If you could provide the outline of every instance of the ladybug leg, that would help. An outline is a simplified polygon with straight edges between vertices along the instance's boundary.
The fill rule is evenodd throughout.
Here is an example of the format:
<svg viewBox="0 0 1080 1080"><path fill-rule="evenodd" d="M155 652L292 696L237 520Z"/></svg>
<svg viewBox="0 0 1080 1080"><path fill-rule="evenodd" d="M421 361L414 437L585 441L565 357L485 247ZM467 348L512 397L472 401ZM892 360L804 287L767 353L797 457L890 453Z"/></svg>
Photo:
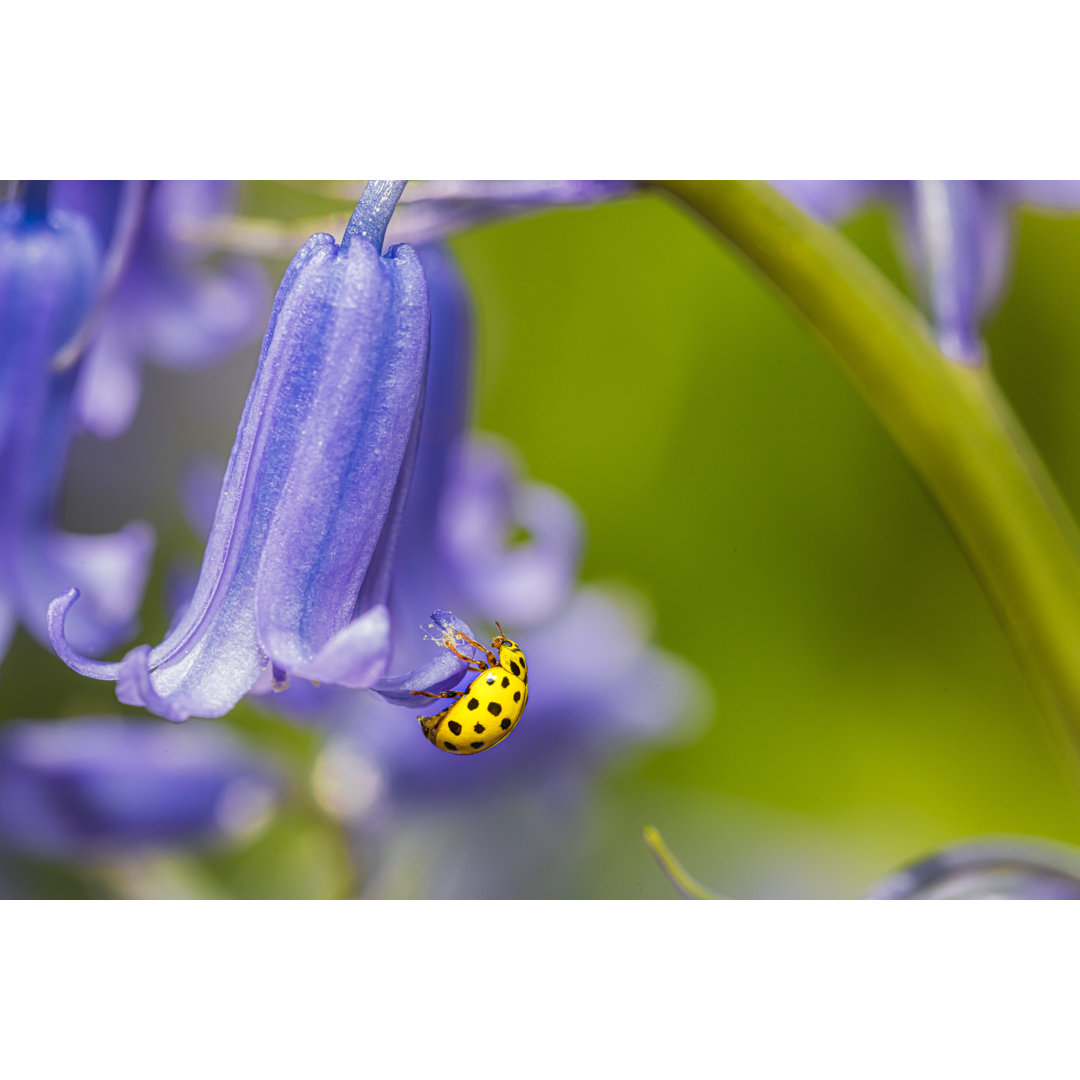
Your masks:
<svg viewBox="0 0 1080 1080"><path fill-rule="evenodd" d="M471 670L482 671L486 670L490 666L482 662L466 656L457 649L452 640L445 641L446 647L467 665ZM476 645L471 639L465 638L470 643ZM489 658L495 660L492 654L488 653ZM458 631L460 637L466 637L459 632Z"/></svg>
<svg viewBox="0 0 1080 1080"><path fill-rule="evenodd" d="M487 666L494 667L498 666L498 658L489 650L478 642L470 638L461 631L457 631L457 637L467 642L476 648L484 652L489 662ZM481 670L485 669L482 666Z"/></svg>
<svg viewBox="0 0 1080 1080"><path fill-rule="evenodd" d="M411 690L410 693L417 696L422 696L433 699L446 698L459 698L464 696L464 691L458 690L450 690L439 693L417 690Z"/></svg>

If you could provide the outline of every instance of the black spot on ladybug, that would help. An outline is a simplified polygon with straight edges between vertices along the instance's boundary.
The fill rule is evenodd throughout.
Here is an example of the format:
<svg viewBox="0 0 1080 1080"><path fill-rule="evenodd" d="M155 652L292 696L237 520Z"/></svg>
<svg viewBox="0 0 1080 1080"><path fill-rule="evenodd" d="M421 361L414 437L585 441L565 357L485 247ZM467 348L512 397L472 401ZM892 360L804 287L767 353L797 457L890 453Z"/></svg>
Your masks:
<svg viewBox="0 0 1080 1080"><path fill-rule="evenodd" d="M501 713L501 705L496 702L490 702L487 707L488 710L492 715L497 716Z"/></svg>
<svg viewBox="0 0 1080 1080"><path fill-rule="evenodd" d="M476 749L484 748L485 744L483 741L475 741L470 744L471 748Z"/></svg>
<svg viewBox="0 0 1080 1080"><path fill-rule="evenodd" d="M444 747L450 751L457 752L458 748L455 744L449 741L444 741Z"/></svg>
<svg viewBox="0 0 1080 1080"><path fill-rule="evenodd" d="M486 729L484 725L478 722L474 725L474 729L475 733L480 734L484 733Z"/></svg>
<svg viewBox="0 0 1080 1080"><path fill-rule="evenodd" d="M501 684L502 688L507 688L509 685L509 677L503 677Z"/></svg>
<svg viewBox="0 0 1080 1080"><path fill-rule="evenodd" d="M448 727L455 736L459 736L463 730L461 724L452 720L448 722Z"/></svg>
<svg viewBox="0 0 1080 1080"><path fill-rule="evenodd" d="M514 701L519 702L521 698L521 691L515 691L514 696Z"/></svg>
<svg viewBox="0 0 1080 1080"><path fill-rule="evenodd" d="M511 660L509 665L511 671L515 677L520 677L521 673L521 670L519 666L515 661Z"/></svg>
<svg viewBox="0 0 1080 1080"><path fill-rule="evenodd" d="M501 727L505 730L510 728L512 722L510 718L506 716L501 722Z"/></svg>
<svg viewBox="0 0 1080 1080"><path fill-rule="evenodd" d="M467 707L470 710L475 710L479 706L479 702L477 698L474 697L469 700Z"/></svg>

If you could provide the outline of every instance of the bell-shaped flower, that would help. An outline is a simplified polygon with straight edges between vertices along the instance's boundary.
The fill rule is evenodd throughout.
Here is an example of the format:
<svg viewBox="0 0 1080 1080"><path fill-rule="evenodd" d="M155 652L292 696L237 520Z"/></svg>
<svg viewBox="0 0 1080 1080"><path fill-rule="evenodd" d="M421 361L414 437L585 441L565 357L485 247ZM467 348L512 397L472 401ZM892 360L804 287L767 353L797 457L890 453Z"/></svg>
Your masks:
<svg viewBox="0 0 1080 1080"><path fill-rule="evenodd" d="M50 607L50 627L56 652L74 669L93 678L117 680L117 697L173 720L226 714L259 680L283 689L290 676L352 688L369 688L385 674L391 653L390 619L386 602L394 547L415 458L427 366L429 311L423 270L415 251L403 245L382 254L384 233L402 184L372 181L362 197L340 245L326 233L313 236L290 263L275 300L256 373L236 437L194 596L160 646L138 646L117 664L91 660L70 648L63 623L78 594L73 589ZM461 661L445 662L441 675L460 678Z"/></svg>
<svg viewBox="0 0 1080 1080"><path fill-rule="evenodd" d="M922 288L925 305L935 325L943 353L962 364L979 364L985 356L978 326L994 308L1007 283L1011 254L1012 212L1019 204L1056 210L1080 210L1080 181L773 181L773 186L810 214L825 221L837 221L865 203L882 200L896 205L900 211L906 245Z"/></svg>
<svg viewBox="0 0 1080 1080"><path fill-rule="evenodd" d="M192 368L212 363L257 340L269 307L269 284L262 266L254 259L231 257L211 266L205 265L206 247L196 236L200 223L232 211L238 193L235 184L207 181L160 181L147 184L141 195L144 202L128 252L99 318L95 319L81 360L76 402L81 424L96 435L113 436L128 427L138 403L142 364L148 360L167 367ZM56 181L52 188L52 205L83 214L92 223L100 243L107 246L126 225L125 210L132 182L98 181Z"/></svg>
<svg viewBox="0 0 1080 1080"><path fill-rule="evenodd" d="M189 725L180 729L154 721L97 716L71 720L19 721L0 730L0 848L42 858L84 861L237 839L253 833L265 820L284 790L284 781L269 764L217 725Z"/></svg>
<svg viewBox="0 0 1080 1080"><path fill-rule="evenodd" d="M445 406L425 419L392 576L391 601L395 667L419 663L431 646L419 634L433 603L464 613L476 629L498 619L529 656L530 694L527 711L512 735L487 752L463 759L434 749L422 736L415 717L427 704L382 681L374 687L382 696L330 694L306 688L301 699L283 693L272 701L278 709L305 708L309 718L334 730L317 770L317 788L327 807L351 821L365 844L386 844L385 878L411 821L421 820L431 877L420 891L427 896L548 895L532 892L536 874L547 877L543 889L558 888L559 864L574 861L576 848L564 839L575 831L596 770L627 751L683 733L707 696L700 677L685 663L650 644L647 614L627 598L578 581L583 532L580 514L563 492L527 480L508 447L466 433L467 389L471 383L472 345L468 296L452 261L441 249L420 248L431 296L432 336L427 395Z"/></svg>
<svg viewBox="0 0 1080 1080"><path fill-rule="evenodd" d="M16 622L22 622L35 637L47 644L46 612L51 598L74 585L87 599L70 626L71 640L80 650L106 650L133 631L154 539L148 527L137 522L112 535L84 536L61 531L56 525L57 505L76 422L75 399L78 367L56 371L53 362L59 350L76 334L97 301L102 285L103 252L88 221L80 215L50 208L48 184L29 183L20 200L0 207L0 506L0 657L6 650Z"/></svg>

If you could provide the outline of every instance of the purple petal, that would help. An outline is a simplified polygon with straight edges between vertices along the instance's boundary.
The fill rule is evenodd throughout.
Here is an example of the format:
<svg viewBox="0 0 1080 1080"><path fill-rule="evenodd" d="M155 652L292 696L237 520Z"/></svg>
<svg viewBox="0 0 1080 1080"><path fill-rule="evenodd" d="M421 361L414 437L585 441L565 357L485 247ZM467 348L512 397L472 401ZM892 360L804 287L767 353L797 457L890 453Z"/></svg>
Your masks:
<svg viewBox="0 0 1080 1080"><path fill-rule="evenodd" d="M156 184L147 215L147 241L160 251L168 253L171 257L192 261L206 254L206 244L192 231L204 222L234 212L239 194L239 184L229 181L187 180L183 181L163 181Z"/></svg>
<svg viewBox="0 0 1080 1080"><path fill-rule="evenodd" d="M353 689L365 689L371 687L385 672L390 656L390 622L389 613L385 606L380 605L369 609L338 632L319 650L311 660L293 667L290 673L315 682L327 682Z"/></svg>
<svg viewBox="0 0 1080 1080"><path fill-rule="evenodd" d="M150 664L151 646L141 645L131 650L117 666L116 681L116 692L118 700L125 704L144 707L165 719L175 722L187 720L190 713L177 703L159 695L152 682Z"/></svg>
<svg viewBox="0 0 1080 1080"><path fill-rule="evenodd" d="M235 184L200 181L166 181L152 183L138 230L130 228L132 193L145 195L145 182L66 182L53 184L56 204L77 211L92 220L100 242L111 247L101 300L84 323L81 338L96 330L91 361L80 398L80 414L86 429L102 435L115 435L130 422L141 364L150 358L169 365L187 367L213 362L256 339L268 308L269 289L265 274L258 262L234 260L210 268L195 261L206 253L197 233L205 220L229 212L235 199Z"/></svg>
<svg viewBox="0 0 1080 1080"><path fill-rule="evenodd" d="M389 235L392 242L403 241L413 244L434 243L454 233L497 219L552 207L590 204L629 194L637 186L632 181L574 180L542 180L538 181L419 181L410 184L390 225Z"/></svg>
<svg viewBox="0 0 1080 1080"><path fill-rule="evenodd" d="M979 364L985 356L977 325L1002 289L1008 262L1009 238L1008 211L998 198L975 181L913 181L910 198L905 208L904 219L907 242L926 293L927 303L936 325L942 351L958 362L970 365Z"/></svg>
<svg viewBox="0 0 1080 1080"><path fill-rule="evenodd" d="M472 371L471 356L473 339L470 307L465 284L451 256L443 249L428 247L418 251L428 284L431 310L431 343L425 394L425 413L416 455L416 463L398 539L390 601L394 619L409 628L425 623L434 605L453 607L461 597L439 556L439 512L449 475L454 474L464 440ZM416 633L396 642L394 665L399 670L429 661L430 649Z"/></svg>
<svg viewBox="0 0 1080 1080"><path fill-rule="evenodd" d="M0 843L38 857L92 860L124 853L215 842L236 838L255 828L280 797L283 786L275 770L218 727L194 725L179 729L156 723L97 717L74 720L22 722L6 726L0 736Z"/></svg>
<svg viewBox="0 0 1080 1080"><path fill-rule="evenodd" d="M143 522L133 522L115 534L95 535L54 534L49 545L51 561L42 578L35 579L30 587L35 595L27 625L42 642L48 639L46 614L50 601L61 589L74 587L85 597L67 630L74 647L90 652L104 651L136 629L134 622L145 588L155 543L154 531Z"/></svg>
<svg viewBox="0 0 1080 1080"><path fill-rule="evenodd" d="M102 234L102 239L108 242L94 303L84 317L79 327L53 359L52 367L56 371L64 371L76 364L87 350L106 316L110 304L134 256L150 190L149 181L126 181L121 183L114 225L109 234Z"/></svg>
<svg viewBox="0 0 1080 1080"><path fill-rule="evenodd" d="M1011 203L1027 205L1036 208L1067 211L1080 210L1080 181L1070 180L1014 180L1008 181L984 182L996 188L1002 199Z"/></svg>
<svg viewBox="0 0 1080 1080"><path fill-rule="evenodd" d="M101 438L113 438L129 427L137 409L141 386L141 372L135 346L129 341L115 320L110 320L102 327L79 366L75 408L82 428Z"/></svg>
<svg viewBox="0 0 1080 1080"><path fill-rule="evenodd" d="M423 272L414 251L400 246L381 259L373 247L361 241L311 271L290 291L277 318L286 326L267 354L269 364L277 352L294 352L306 362L292 364L273 441L288 446L289 456L274 479L281 492L265 539L256 602L259 639L271 659L287 670L304 664L351 619L356 598L388 517L409 443L426 373L428 314ZM329 321L322 312L325 294L335 295L335 310Z"/></svg>
<svg viewBox="0 0 1080 1080"><path fill-rule="evenodd" d="M1075 900L1080 899L1080 851L1062 845L1016 838L1000 838L963 843L920 860L880 881L864 894L863 899L892 900Z"/></svg>
<svg viewBox="0 0 1080 1080"><path fill-rule="evenodd" d="M140 321L147 353L165 366L196 367L213 363L247 345L265 320L270 304L269 289L265 274L258 264L242 260L231 260L213 269L180 269L160 273L154 282L154 288L142 297Z"/></svg>
<svg viewBox="0 0 1080 1080"><path fill-rule="evenodd" d="M573 503L557 490L543 485L520 483L507 453L490 443L470 444L455 476L450 479L442 501L439 530L442 551L459 587L463 590L470 610L493 612L491 617L515 624L540 622L564 604L576 580L582 547L582 521ZM507 539L516 527L526 530L529 539L512 545Z"/></svg>
<svg viewBox="0 0 1080 1080"><path fill-rule="evenodd" d="M73 588L51 601L48 607L46 619L50 642L58 656L72 669L87 677L104 680L115 680L120 666L116 663L94 660L83 656L72 648L68 641L66 633L66 620L71 608L80 596L78 588Z"/></svg>
<svg viewBox="0 0 1080 1080"><path fill-rule="evenodd" d="M414 695L411 691L441 692L457 685L467 670L464 662L446 647L434 650L424 662L406 674L381 678L373 687L385 700L393 704L413 708L421 708L424 703ZM439 610L432 614L429 628L437 631L432 640L439 644L452 640L456 648L466 656L475 657L478 651L456 637L458 632L476 640L470 626L451 612Z"/></svg>
<svg viewBox="0 0 1080 1080"><path fill-rule="evenodd" d="M826 222L839 221L867 203L892 195L896 185L903 182L856 180L795 180L777 181L769 181L773 187L811 216Z"/></svg>

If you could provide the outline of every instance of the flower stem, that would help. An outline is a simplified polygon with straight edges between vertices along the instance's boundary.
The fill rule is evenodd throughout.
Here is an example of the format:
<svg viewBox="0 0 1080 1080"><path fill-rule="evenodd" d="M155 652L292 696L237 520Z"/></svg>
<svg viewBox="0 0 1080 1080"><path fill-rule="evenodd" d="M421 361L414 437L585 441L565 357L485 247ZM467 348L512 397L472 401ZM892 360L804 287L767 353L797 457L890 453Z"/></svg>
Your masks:
<svg viewBox="0 0 1080 1080"><path fill-rule="evenodd" d="M689 875L667 847L656 828L647 824L643 829L643 837L661 868L672 884L684 899L712 900L725 899L702 885Z"/></svg>
<svg viewBox="0 0 1080 1080"><path fill-rule="evenodd" d="M354 235L360 235L371 243L377 254L381 255L386 232L390 218L407 184L405 180L369 180L358 202L344 233L341 246L346 248Z"/></svg>
<svg viewBox="0 0 1080 1080"><path fill-rule="evenodd" d="M831 346L837 360L931 491L968 555L1001 620L1061 745L1071 751L1072 766L1080 766L1080 535L1043 464L985 367L971 368L952 363L941 354L924 319L866 258L836 231L809 218L764 182L666 181L659 185L688 205L753 261Z"/></svg>

